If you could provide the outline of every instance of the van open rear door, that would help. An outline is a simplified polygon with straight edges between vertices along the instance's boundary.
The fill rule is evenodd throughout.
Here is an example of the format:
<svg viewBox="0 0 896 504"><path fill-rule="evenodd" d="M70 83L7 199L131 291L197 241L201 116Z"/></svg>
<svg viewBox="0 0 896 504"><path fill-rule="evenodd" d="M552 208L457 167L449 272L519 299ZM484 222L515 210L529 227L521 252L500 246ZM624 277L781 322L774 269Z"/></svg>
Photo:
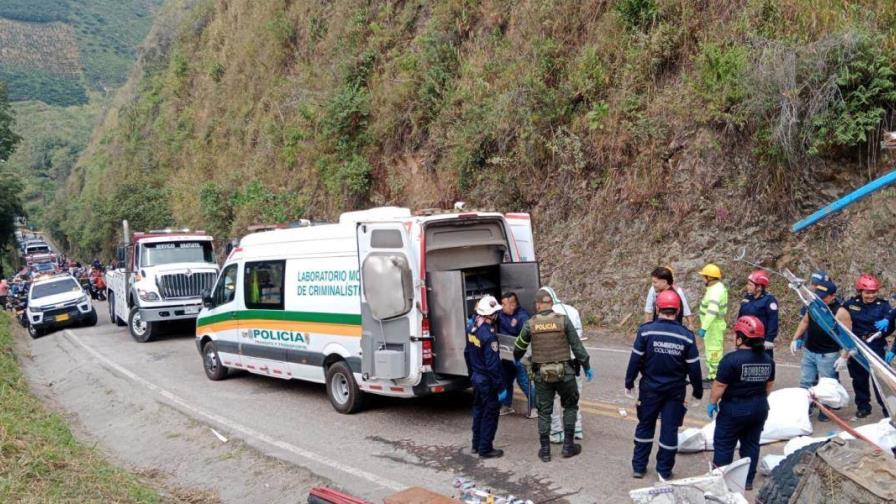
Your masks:
<svg viewBox="0 0 896 504"><path fill-rule="evenodd" d="M362 373L372 379L401 379L410 376L411 336L414 318L415 284L408 230L403 223L388 222L384 223L359 223L357 227L357 237L361 285L362 349Z"/></svg>
<svg viewBox="0 0 896 504"><path fill-rule="evenodd" d="M433 369L437 373L449 375L464 376L468 373L463 353L466 345L466 335L465 326L467 318L474 315L468 310L468 294L475 289L468 285L468 278L460 269L446 271L430 271L427 275L427 287L435 355ZM498 274L498 292L516 292L521 306L531 312L534 308L535 295L540 287L539 267L537 262L518 262L497 264ZM511 361L515 337L499 334L499 342L502 358Z"/></svg>
<svg viewBox="0 0 896 504"><path fill-rule="evenodd" d="M535 260L535 252L531 218L528 213L508 213L504 215L511 231L512 243L517 261L527 262ZM523 305L528 309L528 305Z"/></svg>

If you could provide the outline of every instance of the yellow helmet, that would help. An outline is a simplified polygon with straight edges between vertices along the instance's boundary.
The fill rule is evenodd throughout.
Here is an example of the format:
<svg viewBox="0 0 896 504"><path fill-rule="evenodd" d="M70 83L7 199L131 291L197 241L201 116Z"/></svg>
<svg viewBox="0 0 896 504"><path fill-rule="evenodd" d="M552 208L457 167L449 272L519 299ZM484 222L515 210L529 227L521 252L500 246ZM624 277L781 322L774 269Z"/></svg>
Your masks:
<svg viewBox="0 0 896 504"><path fill-rule="evenodd" d="M723 278L722 277L722 273L720 269L717 265L711 263L705 265L702 269L699 274L703 276L719 279Z"/></svg>

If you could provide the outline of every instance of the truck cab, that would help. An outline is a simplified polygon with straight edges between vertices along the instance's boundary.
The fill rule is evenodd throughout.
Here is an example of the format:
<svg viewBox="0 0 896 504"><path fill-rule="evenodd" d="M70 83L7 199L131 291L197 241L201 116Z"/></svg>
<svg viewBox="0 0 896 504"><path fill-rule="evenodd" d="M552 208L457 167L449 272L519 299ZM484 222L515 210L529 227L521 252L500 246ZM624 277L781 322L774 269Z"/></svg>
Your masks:
<svg viewBox="0 0 896 504"><path fill-rule="evenodd" d="M218 273L213 246L213 238L201 231L178 230L167 229L145 233L135 232L132 238L118 249L116 267L106 274L110 320L119 325L127 324L132 337L139 342L150 342L158 332L160 324L181 320L195 320L202 306L202 293L212 288Z"/></svg>

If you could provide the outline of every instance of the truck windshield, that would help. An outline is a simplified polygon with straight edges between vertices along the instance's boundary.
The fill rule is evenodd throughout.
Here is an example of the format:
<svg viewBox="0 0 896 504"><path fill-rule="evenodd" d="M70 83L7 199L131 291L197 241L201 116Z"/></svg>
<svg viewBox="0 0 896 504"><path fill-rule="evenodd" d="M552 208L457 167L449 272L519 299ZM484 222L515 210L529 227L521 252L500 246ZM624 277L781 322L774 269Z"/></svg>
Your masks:
<svg viewBox="0 0 896 504"><path fill-rule="evenodd" d="M28 247L27 250L26 255L39 254L49 253L50 251L48 247L49 246L34 246L32 247Z"/></svg>
<svg viewBox="0 0 896 504"><path fill-rule="evenodd" d="M152 243L144 244L141 256L141 266L145 267L177 263L195 263L199 262L214 263L214 256L211 244L210 242L172 242L170 243Z"/></svg>
<svg viewBox="0 0 896 504"><path fill-rule="evenodd" d="M30 295L32 299L36 299L68 292L81 291L82 289L79 283L72 278L67 278L67 279L45 283L33 284Z"/></svg>

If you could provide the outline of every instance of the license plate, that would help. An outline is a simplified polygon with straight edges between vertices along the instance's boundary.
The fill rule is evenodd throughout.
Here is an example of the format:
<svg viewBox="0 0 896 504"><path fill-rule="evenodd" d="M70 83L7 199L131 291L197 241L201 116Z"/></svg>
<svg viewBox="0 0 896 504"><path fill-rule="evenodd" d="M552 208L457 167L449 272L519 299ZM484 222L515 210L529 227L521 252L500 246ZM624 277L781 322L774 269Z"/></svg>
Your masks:
<svg viewBox="0 0 896 504"><path fill-rule="evenodd" d="M69 320L69 316L66 312L66 314L60 314L55 317L55 320L60 322Z"/></svg>
<svg viewBox="0 0 896 504"><path fill-rule="evenodd" d="M195 314L199 313L200 309L200 307L196 306L187 306L189 307L185 307L184 313L187 314Z"/></svg>

